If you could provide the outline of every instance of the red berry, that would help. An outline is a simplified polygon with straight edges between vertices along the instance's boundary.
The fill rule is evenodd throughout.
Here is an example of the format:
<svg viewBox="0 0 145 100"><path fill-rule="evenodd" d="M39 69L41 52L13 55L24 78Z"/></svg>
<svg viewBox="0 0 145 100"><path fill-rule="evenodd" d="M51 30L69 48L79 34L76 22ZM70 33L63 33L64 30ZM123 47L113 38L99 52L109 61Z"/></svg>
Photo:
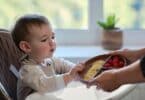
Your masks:
<svg viewBox="0 0 145 100"><path fill-rule="evenodd" d="M119 57L115 56L113 58L113 63L119 63Z"/></svg>
<svg viewBox="0 0 145 100"><path fill-rule="evenodd" d="M110 59L109 58L108 63L112 65L113 62L112 61L114 60Z"/></svg>
<svg viewBox="0 0 145 100"><path fill-rule="evenodd" d="M124 62L122 61L119 62L119 67L123 67L124 66Z"/></svg>
<svg viewBox="0 0 145 100"><path fill-rule="evenodd" d="M109 63L105 63L104 66L105 67L110 67L110 64Z"/></svg>
<svg viewBox="0 0 145 100"><path fill-rule="evenodd" d="M118 62L114 62L113 65L113 67L118 67L119 65L119 63Z"/></svg>

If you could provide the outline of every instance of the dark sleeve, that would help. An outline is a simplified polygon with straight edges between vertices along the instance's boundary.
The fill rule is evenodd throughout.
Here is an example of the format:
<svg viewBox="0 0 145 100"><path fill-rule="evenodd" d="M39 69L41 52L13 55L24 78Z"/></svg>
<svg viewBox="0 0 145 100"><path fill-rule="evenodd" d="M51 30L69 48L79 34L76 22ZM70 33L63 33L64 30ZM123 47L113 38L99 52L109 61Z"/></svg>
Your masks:
<svg viewBox="0 0 145 100"><path fill-rule="evenodd" d="M144 77L145 77L145 57L144 55L141 59L140 64L141 70Z"/></svg>

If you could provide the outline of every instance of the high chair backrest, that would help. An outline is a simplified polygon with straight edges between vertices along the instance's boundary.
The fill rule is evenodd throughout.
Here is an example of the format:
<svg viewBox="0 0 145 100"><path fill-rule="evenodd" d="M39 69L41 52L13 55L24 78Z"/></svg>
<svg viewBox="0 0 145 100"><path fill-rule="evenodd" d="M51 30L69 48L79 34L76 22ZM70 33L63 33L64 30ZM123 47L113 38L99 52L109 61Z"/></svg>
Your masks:
<svg viewBox="0 0 145 100"><path fill-rule="evenodd" d="M16 95L17 87L16 89L17 82L17 78L10 70L10 65L14 65L18 71L20 67L19 59L22 54L23 53L19 51L19 50L15 45L13 41L9 31L4 29L0 29L0 81L1 83L4 87L9 96L14 100L16 100Z"/></svg>

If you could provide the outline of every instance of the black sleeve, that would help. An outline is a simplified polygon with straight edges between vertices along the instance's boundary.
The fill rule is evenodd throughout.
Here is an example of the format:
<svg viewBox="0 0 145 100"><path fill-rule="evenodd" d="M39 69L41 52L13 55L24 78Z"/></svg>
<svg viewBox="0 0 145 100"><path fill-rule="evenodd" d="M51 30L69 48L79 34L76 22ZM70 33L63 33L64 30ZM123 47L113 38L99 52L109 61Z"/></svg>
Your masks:
<svg viewBox="0 0 145 100"><path fill-rule="evenodd" d="M145 56L141 58L140 65L143 76L145 77Z"/></svg>

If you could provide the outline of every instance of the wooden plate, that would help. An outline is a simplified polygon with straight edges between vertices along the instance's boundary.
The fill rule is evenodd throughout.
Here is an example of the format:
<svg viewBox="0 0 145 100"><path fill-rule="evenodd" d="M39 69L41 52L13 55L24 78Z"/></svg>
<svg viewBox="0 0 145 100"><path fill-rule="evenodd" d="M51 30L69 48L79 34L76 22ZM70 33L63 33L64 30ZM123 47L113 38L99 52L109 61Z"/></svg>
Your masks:
<svg viewBox="0 0 145 100"><path fill-rule="evenodd" d="M102 72L106 70L118 68L120 67L109 66L111 67L105 67L105 64L108 63L109 60L116 56L123 61L124 65L122 67L127 65L129 64L129 60L123 56L119 55L113 55L106 54L102 55L96 56L95 57L88 59L85 63L85 68L80 74L79 72L81 80L84 81L88 81L92 79L96 76L100 74Z"/></svg>

